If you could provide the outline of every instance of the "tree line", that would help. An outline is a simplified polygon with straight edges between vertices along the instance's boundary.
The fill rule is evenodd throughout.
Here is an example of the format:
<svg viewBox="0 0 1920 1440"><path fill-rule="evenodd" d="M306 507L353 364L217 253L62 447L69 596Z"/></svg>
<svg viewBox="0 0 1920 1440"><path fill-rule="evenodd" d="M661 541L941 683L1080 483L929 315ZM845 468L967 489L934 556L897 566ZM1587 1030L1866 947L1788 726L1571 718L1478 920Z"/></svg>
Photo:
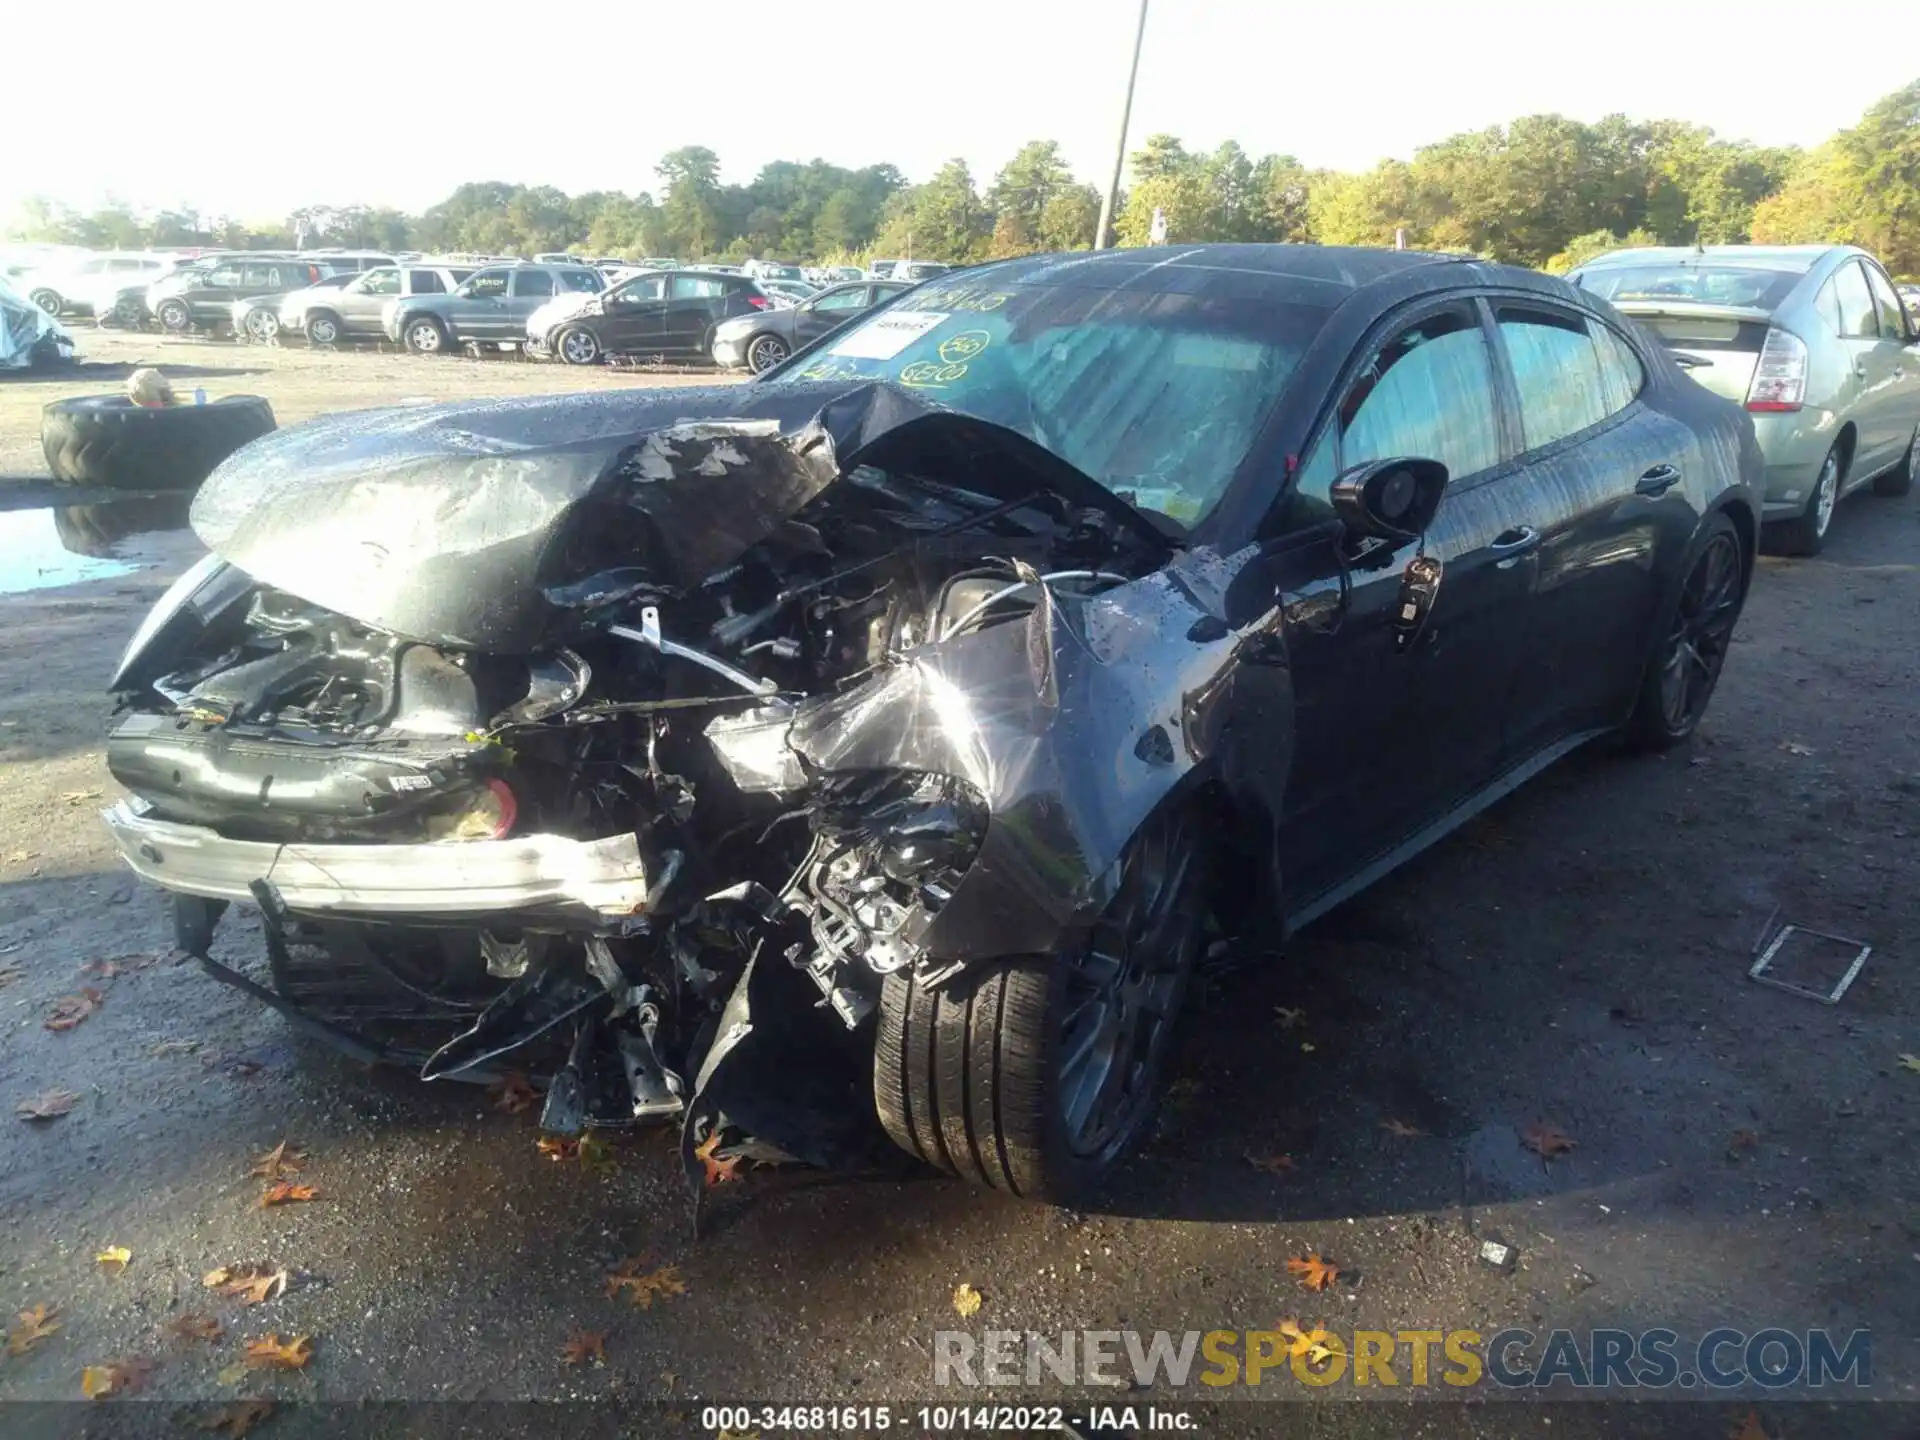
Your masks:
<svg viewBox="0 0 1920 1440"><path fill-rule="evenodd" d="M1550 113L1450 137L1360 173L1307 168L1290 154L1249 155L1236 141L1194 151L1173 135L1153 134L1130 156L1130 184L1114 221L1117 244L1146 245L1159 215L1169 242L1225 241L1392 245L1465 252L1560 272L1605 249L1628 244L1855 242L1877 252L1896 274L1920 274L1920 80L1870 105L1858 123L1811 150L1755 146L1685 122L1609 116L1592 125ZM552 187L472 182L418 215L357 205L304 207L274 229L178 209L142 216L119 204L82 214L43 198L27 202L12 228L15 238L114 248L193 245L266 248L292 245L517 254L558 251L640 258L846 260L874 254L962 262L1093 245L1101 194L1074 176L1054 140L1027 143L982 187L963 160L950 160L925 182L912 185L892 164L850 169L819 160L771 162L748 185L721 183L719 156L707 147L685 147L662 157L653 191L596 191L570 196Z"/></svg>

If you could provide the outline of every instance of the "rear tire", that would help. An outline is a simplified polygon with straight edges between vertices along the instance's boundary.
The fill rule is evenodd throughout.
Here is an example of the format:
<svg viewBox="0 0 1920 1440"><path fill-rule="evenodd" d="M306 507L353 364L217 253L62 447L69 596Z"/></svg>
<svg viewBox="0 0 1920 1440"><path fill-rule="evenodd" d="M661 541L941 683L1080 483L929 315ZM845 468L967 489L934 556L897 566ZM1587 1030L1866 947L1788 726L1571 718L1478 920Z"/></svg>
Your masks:
<svg viewBox="0 0 1920 1440"><path fill-rule="evenodd" d="M1803 512L1792 520L1772 523L1762 529L1763 544L1769 553L1784 556L1809 557L1819 555L1829 530L1848 465L1842 442L1837 441L1825 458Z"/></svg>
<svg viewBox="0 0 1920 1440"><path fill-rule="evenodd" d="M43 452L56 482L123 490L185 490L199 485L218 464L242 446L276 428L269 402L258 396L230 396L201 405L139 406L123 395L73 397L44 406L42 428Z"/></svg>
<svg viewBox="0 0 1920 1440"><path fill-rule="evenodd" d="M47 314L58 318L64 306L63 298L54 290L43 287L32 291L29 298L32 302Z"/></svg>
<svg viewBox="0 0 1920 1440"><path fill-rule="evenodd" d="M1207 917L1205 851L1189 810L1175 807L1151 819L1129 843L1114 897L1075 954L1010 959L980 965L933 990L907 970L887 976L881 998L874 1067L876 1109L889 1134L907 1153L980 1186L1047 1203L1071 1203L1107 1174L1148 1123L1187 980L1203 944Z"/></svg>
<svg viewBox="0 0 1920 1440"><path fill-rule="evenodd" d="M185 333L191 326L191 312L183 302L176 300L165 300L156 309L156 317L163 328L172 333Z"/></svg>
<svg viewBox="0 0 1920 1440"><path fill-rule="evenodd" d="M1681 744L1695 732L1709 704L1744 603L1749 580L1737 529L1725 513L1714 513L1703 522L1686 559L1681 582L1667 608L1645 667L1642 685L1626 729L1628 747L1643 751L1662 751Z"/></svg>
<svg viewBox="0 0 1920 1440"><path fill-rule="evenodd" d="M1916 464L1920 464L1920 427L1916 427L1901 463L1893 469L1878 476L1872 482L1873 493L1885 497L1899 497L1910 493Z"/></svg>

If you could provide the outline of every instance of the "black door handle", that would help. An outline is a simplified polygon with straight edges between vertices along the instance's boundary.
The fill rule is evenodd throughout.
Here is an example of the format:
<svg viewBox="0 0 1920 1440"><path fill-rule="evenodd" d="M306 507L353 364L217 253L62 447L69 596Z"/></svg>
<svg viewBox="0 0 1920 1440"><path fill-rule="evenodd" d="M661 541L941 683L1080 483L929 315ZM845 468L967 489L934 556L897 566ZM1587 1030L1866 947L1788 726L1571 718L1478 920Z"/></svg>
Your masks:
<svg viewBox="0 0 1920 1440"><path fill-rule="evenodd" d="M1636 483L1636 493L1645 496L1660 496L1681 480L1681 473L1671 464L1660 463L1647 470Z"/></svg>

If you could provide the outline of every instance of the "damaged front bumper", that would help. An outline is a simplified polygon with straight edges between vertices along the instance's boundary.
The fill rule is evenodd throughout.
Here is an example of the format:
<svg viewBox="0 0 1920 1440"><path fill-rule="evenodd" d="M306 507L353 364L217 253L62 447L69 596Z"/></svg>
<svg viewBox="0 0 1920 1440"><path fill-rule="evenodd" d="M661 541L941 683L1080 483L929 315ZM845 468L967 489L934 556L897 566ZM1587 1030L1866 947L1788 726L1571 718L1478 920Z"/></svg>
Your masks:
<svg viewBox="0 0 1920 1440"><path fill-rule="evenodd" d="M311 844L235 840L208 828L150 818L123 801L102 814L125 861L141 878L172 891L218 900L251 901L255 882L266 881L290 911L442 918L512 911L574 910L608 921L636 915L647 907L648 880L635 837L630 833L587 842L545 833L498 840L395 844Z"/></svg>

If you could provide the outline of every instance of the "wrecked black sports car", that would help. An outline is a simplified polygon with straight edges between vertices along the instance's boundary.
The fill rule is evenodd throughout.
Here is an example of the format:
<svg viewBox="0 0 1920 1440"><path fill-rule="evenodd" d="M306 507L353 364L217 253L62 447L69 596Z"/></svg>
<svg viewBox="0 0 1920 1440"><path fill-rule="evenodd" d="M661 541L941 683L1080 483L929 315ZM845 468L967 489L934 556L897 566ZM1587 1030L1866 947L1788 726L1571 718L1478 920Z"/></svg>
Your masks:
<svg viewBox="0 0 1920 1440"><path fill-rule="evenodd" d="M544 397L343 415L264 437L217 470L195 501L192 524L211 551L146 618L111 683L124 704L107 755L131 797L106 816L127 863L175 896L180 943L218 974L362 1055L413 1064L429 1079L524 1068L543 1079L548 1130L678 1120L686 1149L718 1132L818 1165L866 1164L895 1144L935 1166L1030 1198L1063 1199L1097 1178L1141 1130L1189 977L1227 933L1277 937L1347 897L1579 743L1613 730L1655 747L1688 737L1707 705L1752 573L1759 457L1743 415L1693 384L1606 306L1540 275L1449 257L1311 247L1215 247L1021 259L937 280L801 352L752 386ZM233 956L220 915L234 901L263 914L264 967Z"/></svg>

